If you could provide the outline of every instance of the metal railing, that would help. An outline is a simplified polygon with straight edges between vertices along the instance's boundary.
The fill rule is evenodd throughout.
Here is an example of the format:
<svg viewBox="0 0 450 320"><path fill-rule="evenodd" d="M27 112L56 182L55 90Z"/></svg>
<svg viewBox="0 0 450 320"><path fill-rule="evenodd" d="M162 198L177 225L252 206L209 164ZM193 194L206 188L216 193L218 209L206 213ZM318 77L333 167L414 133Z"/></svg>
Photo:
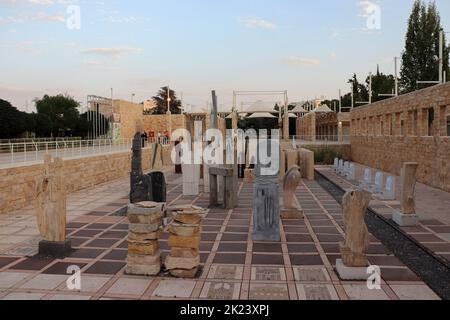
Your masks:
<svg viewBox="0 0 450 320"><path fill-rule="evenodd" d="M165 137L149 137L147 142L150 143L158 143L164 145L170 145L171 143L171 139L169 137L163 136Z"/></svg>
<svg viewBox="0 0 450 320"><path fill-rule="evenodd" d="M299 142L303 144L315 144L322 145L343 144L349 144L350 142L350 136L348 135L340 135L342 136L334 135L319 135L311 136L305 135L301 135L299 136L291 136L291 139L294 139Z"/></svg>
<svg viewBox="0 0 450 320"><path fill-rule="evenodd" d="M19 143L31 143L42 142L63 141L78 141L83 139L80 137L57 137L55 138L25 138L5 139L0 139L0 144Z"/></svg>
<svg viewBox="0 0 450 320"><path fill-rule="evenodd" d="M56 157L66 158L77 157L81 157L125 151L130 151L132 144L132 139L126 139L116 140L108 139L99 139L95 140L50 141L45 142L19 143L0 143L0 167L23 164L24 163L42 161L46 154L50 154Z"/></svg>

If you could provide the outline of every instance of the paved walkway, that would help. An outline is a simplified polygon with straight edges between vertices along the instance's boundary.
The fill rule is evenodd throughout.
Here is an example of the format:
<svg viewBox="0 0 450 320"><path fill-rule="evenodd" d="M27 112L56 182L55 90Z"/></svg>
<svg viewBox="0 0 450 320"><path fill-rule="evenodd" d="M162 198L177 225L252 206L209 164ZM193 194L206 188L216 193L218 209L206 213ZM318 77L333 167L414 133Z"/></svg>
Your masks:
<svg viewBox="0 0 450 320"><path fill-rule="evenodd" d="M418 226L414 227L402 227L401 229L415 240L423 245L436 254L450 262L450 224L449 220L450 216L450 194L443 191L431 188L422 184L418 184L416 191L416 195L417 199L416 204L420 218ZM376 200L371 202L371 209L389 219L391 219L394 212L400 210L400 204L399 200L391 201ZM347 180L335 173L331 167L326 166L320 167L316 169L325 176L345 189L356 187L356 182ZM356 176L358 181L362 176L363 167L358 165L358 171L361 174ZM399 183L396 190L400 190Z"/></svg>
<svg viewBox="0 0 450 320"><path fill-rule="evenodd" d="M339 241L343 240L341 207L331 196L315 182L303 181L296 194L306 213L305 220L282 220L281 243L252 242L252 211L253 189L251 184L240 184L239 207L233 210L214 209L209 211L204 221L201 246L202 273L198 279L190 280L174 279L163 273L157 277L137 277L124 275L127 251L127 218L113 214L127 203L128 179L123 179L90 190L79 192L70 198L68 232L76 251L66 259L48 259L28 257L29 253L17 252L22 245L19 233L36 228L31 208L13 215L1 216L0 231L2 243L16 243L11 247L6 247L0 254L0 299L169 299L173 298L194 299L264 299L318 300L377 299L393 300L404 299L439 299L427 286L372 235L369 253L369 261L381 267L383 282L380 290L369 290L365 282L353 282L341 281L334 270L335 262L339 255ZM186 204L191 203L204 207L208 206L208 197L204 193L197 197L182 197L180 176L168 175L168 202L175 204ZM67 290L67 268L72 265L80 266L82 273L80 292ZM36 248L38 239L35 234L24 235L27 249ZM164 255L168 254L167 233L163 233L160 243Z"/></svg>

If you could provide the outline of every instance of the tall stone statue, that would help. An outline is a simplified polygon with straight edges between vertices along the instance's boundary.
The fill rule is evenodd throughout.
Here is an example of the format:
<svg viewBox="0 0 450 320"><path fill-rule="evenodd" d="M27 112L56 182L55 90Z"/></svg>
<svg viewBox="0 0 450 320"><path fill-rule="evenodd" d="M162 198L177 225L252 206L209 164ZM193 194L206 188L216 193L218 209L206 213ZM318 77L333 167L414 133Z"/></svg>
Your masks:
<svg viewBox="0 0 450 320"><path fill-rule="evenodd" d="M346 193L343 199L343 214L345 229L345 242L340 244L340 249L344 265L348 267L367 267L368 265L366 254L370 243L368 230L365 221L365 214L373 195L367 191L363 190L354 190Z"/></svg>
<svg viewBox="0 0 450 320"><path fill-rule="evenodd" d="M411 162L409 163L404 163L401 172L400 182L401 184L401 194L400 198L401 204L401 212L395 212L393 216L393 220L400 226L404 227L417 225L419 221L419 217L416 213L415 204L415 198L416 178L418 167L418 163Z"/></svg>
<svg viewBox="0 0 450 320"><path fill-rule="evenodd" d="M267 165L261 165L258 160L255 170L254 199L254 222L253 241L281 241L280 230L280 215L279 192L279 184L278 171L273 175L262 175L262 167L271 167L271 162ZM270 146L271 140L268 140L269 147L268 150L271 150Z"/></svg>
<svg viewBox="0 0 450 320"><path fill-rule="evenodd" d="M136 203L148 201L161 202L166 202L166 183L164 175L162 172L155 171L148 174L144 174L142 168L142 151L141 136L137 132L133 140L130 180L130 203Z"/></svg>
<svg viewBox="0 0 450 320"><path fill-rule="evenodd" d="M65 179L63 169L63 160L59 158L53 159L51 155L44 156L44 172L42 176L39 180L36 187L36 199L35 203L37 215L37 223L41 236L45 239L39 243L39 252L44 255L63 256L70 251L70 241L66 240L66 216L67 212L66 205L67 200Z"/></svg>
<svg viewBox="0 0 450 320"><path fill-rule="evenodd" d="M130 203L137 203L147 201L151 201L151 182L149 177L143 174L142 167L142 152L141 135L138 131L134 137L133 141L132 150L131 170L130 179Z"/></svg>
<svg viewBox="0 0 450 320"><path fill-rule="evenodd" d="M296 197L295 193L301 181L301 175L300 168L295 165L287 172L284 178L283 187L283 208L281 211L281 217L284 219L301 219L304 217L303 212L299 206L296 201Z"/></svg>

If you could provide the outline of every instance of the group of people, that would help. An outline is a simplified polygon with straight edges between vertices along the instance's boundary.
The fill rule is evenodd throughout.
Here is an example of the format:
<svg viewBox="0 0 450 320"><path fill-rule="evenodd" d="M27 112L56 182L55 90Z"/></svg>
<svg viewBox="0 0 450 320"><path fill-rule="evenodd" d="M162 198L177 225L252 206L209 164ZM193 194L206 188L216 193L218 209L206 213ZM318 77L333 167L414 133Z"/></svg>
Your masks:
<svg viewBox="0 0 450 320"><path fill-rule="evenodd" d="M152 143L156 142L159 144L164 143L162 142L169 141L170 139L170 135L169 131L166 130L163 134L160 132L158 132L155 136L155 132L154 131L150 131L148 135L145 130L141 133L142 145L144 148L145 146L145 144L150 141L150 143Z"/></svg>

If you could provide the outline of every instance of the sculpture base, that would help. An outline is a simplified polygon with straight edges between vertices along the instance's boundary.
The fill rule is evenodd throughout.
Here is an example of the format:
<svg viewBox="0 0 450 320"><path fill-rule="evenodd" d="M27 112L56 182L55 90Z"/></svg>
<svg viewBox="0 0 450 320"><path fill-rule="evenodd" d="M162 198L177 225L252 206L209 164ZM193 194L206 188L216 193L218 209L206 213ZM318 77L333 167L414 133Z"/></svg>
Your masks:
<svg viewBox="0 0 450 320"><path fill-rule="evenodd" d="M415 214L403 214L399 212L395 212L393 215L392 219L395 223L401 227L406 227L417 226L419 222L419 216Z"/></svg>
<svg viewBox="0 0 450 320"><path fill-rule="evenodd" d="M262 232L263 231L254 231L253 236L253 241L272 242L279 242L281 241L281 237L280 232L281 231L273 229L275 230L266 231Z"/></svg>
<svg viewBox="0 0 450 320"><path fill-rule="evenodd" d="M297 209L293 208L288 208L286 209L282 209L281 212L281 218L286 220L293 219L304 219L304 211L302 210Z"/></svg>
<svg viewBox="0 0 450 320"><path fill-rule="evenodd" d="M44 240L40 242L39 243L39 255L46 256L48 256L58 258L62 258L66 257L72 252L71 241L67 240L63 242L53 242Z"/></svg>
<svg viewBox="0 0 450 320"><path fill-rule="evenodd" d="M341 280L356 281L367 281L369 276L367 272L367 267L348 267L343 263L342 259L337 259L336 262L336 269L339 276Z"/></svg>

